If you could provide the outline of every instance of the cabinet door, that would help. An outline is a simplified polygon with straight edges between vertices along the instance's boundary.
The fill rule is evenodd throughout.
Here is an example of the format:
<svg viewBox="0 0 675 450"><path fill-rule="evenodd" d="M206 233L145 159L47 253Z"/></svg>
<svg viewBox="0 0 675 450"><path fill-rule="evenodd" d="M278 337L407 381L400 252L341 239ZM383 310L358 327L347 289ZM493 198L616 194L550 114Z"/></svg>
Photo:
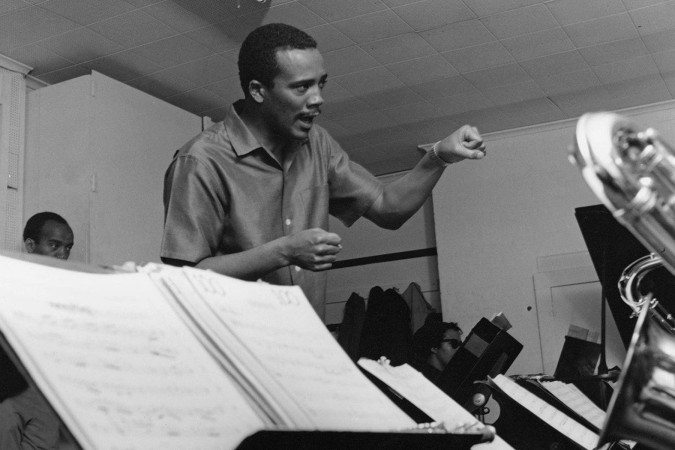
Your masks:
<svg viewBox="0 0 675 450"><path fill-rule="evenodd" d="M91 205L91 261L98 264L117 264L127 261L143 262L158 261L163 225L163 182L164 174L176 150L201 131L201 118L98 73L92 72L95 110L92 120L90 139L90 149L94 156L93 171L95 179Z"/></svg>
<svg viewBox="0 0 675 450"><path fill-rule="evenodd" d="M28 94L27 133L24 168L24 213L23 224L33 214L42 211L53 211L63 216L70 224L74 233L75 241L70 260L89 262L89 197L92 162L89 146L89 122L91 114L90 76L83 76L65 82L35 90Z"/></svg>
<svg viewBox="0 0 675 450"><path fill-rule="evenodd" d="M601 287L593 267L579 267L538 273L534 275L535 292L544 369L544 373L552 375L555 371L565 338L571 324L596 332L600 332L601 322ZM626 354L611 312L607 306L605 315L606 323L606 354L608 367L621 366Z"/></svg>

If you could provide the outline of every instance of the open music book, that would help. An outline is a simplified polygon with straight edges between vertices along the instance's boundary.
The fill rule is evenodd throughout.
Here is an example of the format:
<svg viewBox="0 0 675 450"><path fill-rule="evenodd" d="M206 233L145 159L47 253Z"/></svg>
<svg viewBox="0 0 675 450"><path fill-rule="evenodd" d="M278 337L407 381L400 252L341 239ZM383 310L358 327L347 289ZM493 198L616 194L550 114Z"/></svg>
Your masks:
<svg viewBox="0 0 675 450"><path fill-rule="evenodd" d="M81 273L0 256L0 328L3 347L22 367L82 448L233 448L259 430L296 430L396 432L413 430L418 425L366 379L326 329L299 288L247 282L195 269L150 264L137 273L115 274Z"/></svg>
<svg viewBox="0 0 675 450"><path fill-rule="evenodd" d="M419 372L407 364L394 367L385 362L362 358L357 362L362 368L386 384L396 393L409 401L435 421L445 423L447 427L454 429L463 428L489 434L494 432L494 428L486 426L479 421L470 413ZM514 449L497 435L492 442L476 444L472 450L512 450Z"/></svg>
<svg viewBox="0 0 675 450"><path fill-rule="evenodd" d="M595 449L598 442L598 435L576 421L555 407L516 383L516 382L501 374L489 379L490 384L495 387L560 433L582 448L589 450Z"/></svg>

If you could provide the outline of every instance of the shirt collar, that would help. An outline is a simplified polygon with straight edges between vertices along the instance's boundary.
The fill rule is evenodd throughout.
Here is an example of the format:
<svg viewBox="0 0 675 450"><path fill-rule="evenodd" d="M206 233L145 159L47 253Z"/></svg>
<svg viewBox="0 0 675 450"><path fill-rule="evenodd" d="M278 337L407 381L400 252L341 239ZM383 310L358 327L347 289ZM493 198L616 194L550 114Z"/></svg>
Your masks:
<svg viewBox="0 0 675 450"><path fill-rule="evenodd" d="M238 157L246 155L255 150L262 147L243 121L238 114L236 108L242 106L244 100L239 100L230 106L228 113L224 119L223 122L233 148Z"/></svg>

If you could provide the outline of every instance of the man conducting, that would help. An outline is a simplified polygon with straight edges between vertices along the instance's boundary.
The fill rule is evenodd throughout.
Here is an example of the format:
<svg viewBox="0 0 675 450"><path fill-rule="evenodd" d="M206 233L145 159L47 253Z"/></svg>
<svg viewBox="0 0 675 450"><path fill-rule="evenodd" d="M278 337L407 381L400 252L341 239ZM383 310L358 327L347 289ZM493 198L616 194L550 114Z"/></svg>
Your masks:
<svg viewBox="0 0 675 450"><path fill-rule="evenodd" d="M314 39L299 29L283 24L267 24L252 31L243 42L239 54L239 77L245 98L234 103L223 120L192 139L176 153L166 173L164 191L165 221L161 252L162 261L170 264L195 266L242 279L254 280L260 278L273 284L300 285L320 317L324 316L326 274L341 248L341 237L328 231L328 214L333 215L349 226L362 216L386 229L397 229L422 206L447 165L465 159L479 159L485 156L485 146L477 130L467 124L437 143L409 173L385 187L364 168L353 162L327 131L314 123L323 105L322 91L327 81L327 73Z"/></svg>

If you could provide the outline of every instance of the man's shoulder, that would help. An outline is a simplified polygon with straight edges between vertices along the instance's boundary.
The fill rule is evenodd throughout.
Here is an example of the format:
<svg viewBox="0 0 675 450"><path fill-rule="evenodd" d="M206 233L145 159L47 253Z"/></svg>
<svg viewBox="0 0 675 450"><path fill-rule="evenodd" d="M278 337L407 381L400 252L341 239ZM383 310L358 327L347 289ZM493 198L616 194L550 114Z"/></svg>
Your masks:
<svg viewBox="0 0 675 450"><path fill-rule="evenodd" d="M218 122L204 130L195 136L186 143L177 151L175 156L187 156L199 159L208 159L216 154L222 153L224 150L228 150L232 148L231 143L224 127L223 122Z"/></svg>

